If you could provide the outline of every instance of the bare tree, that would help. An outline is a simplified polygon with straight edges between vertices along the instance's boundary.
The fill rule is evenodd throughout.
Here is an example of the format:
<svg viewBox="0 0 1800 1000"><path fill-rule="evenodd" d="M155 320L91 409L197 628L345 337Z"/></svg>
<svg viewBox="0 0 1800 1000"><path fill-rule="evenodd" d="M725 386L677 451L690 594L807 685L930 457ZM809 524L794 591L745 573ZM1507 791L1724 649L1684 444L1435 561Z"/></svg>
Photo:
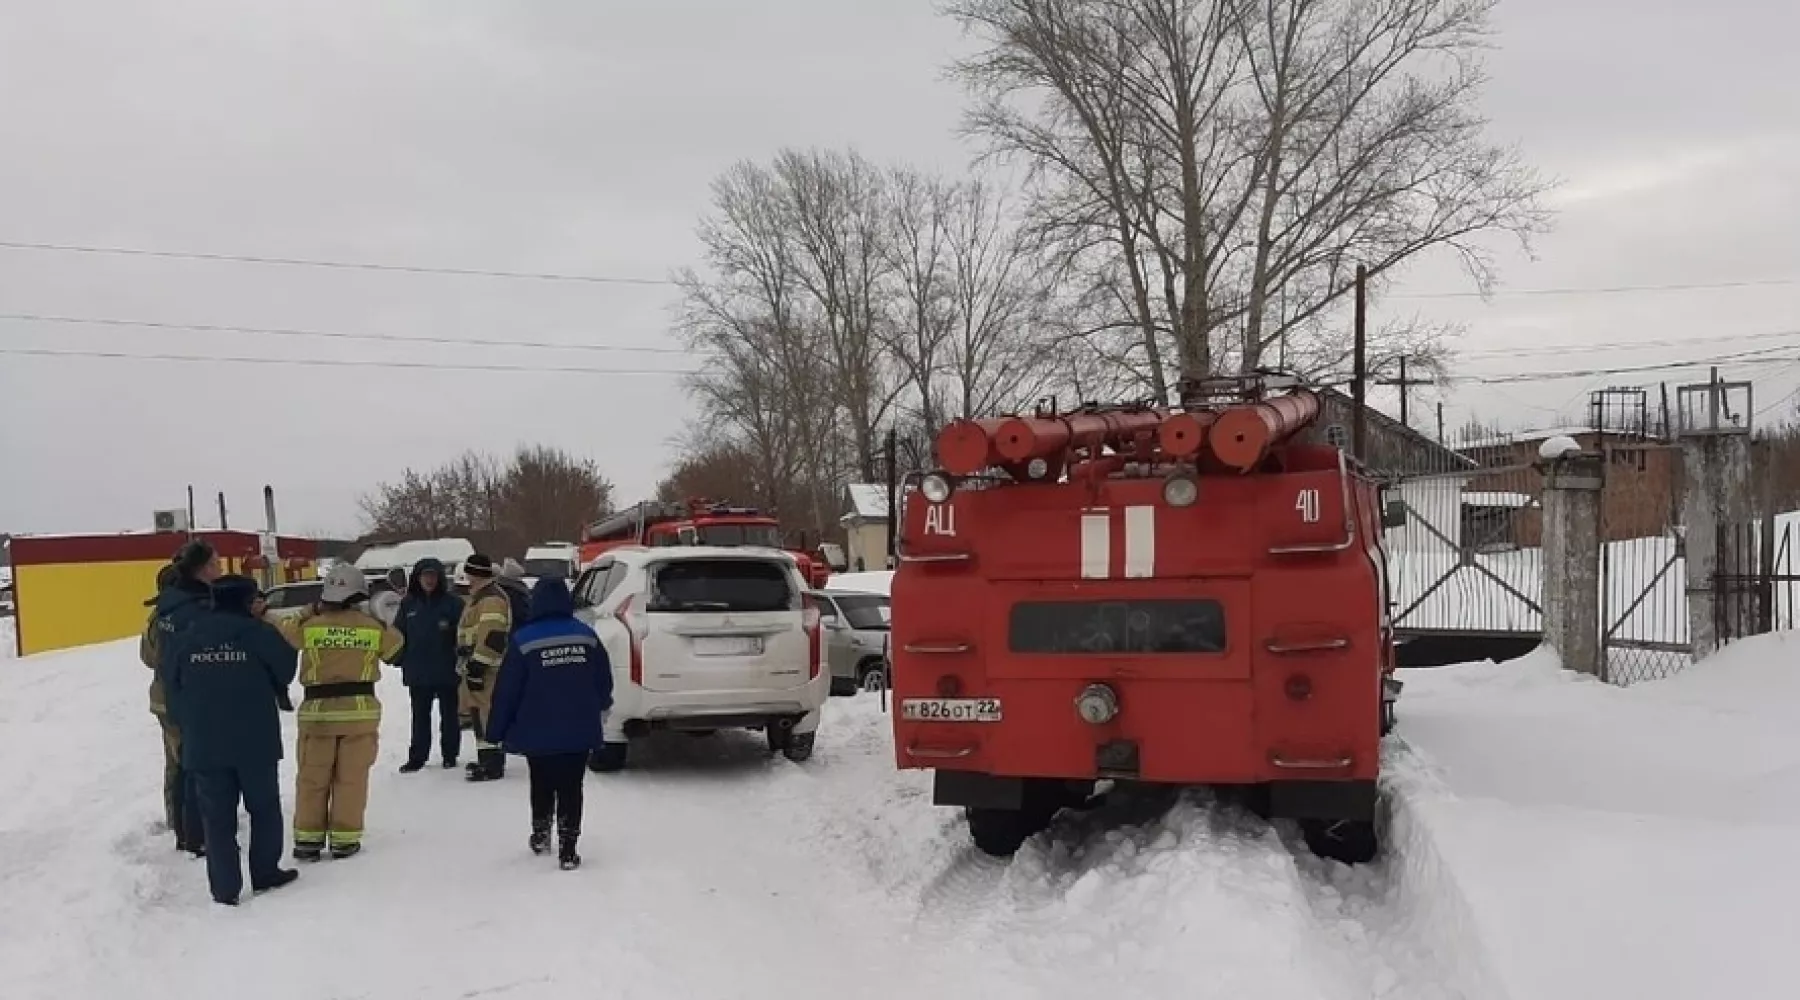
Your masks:
<svg viewBox="0 0 1800 1000"><path fill-rule="evenodd" d="M381 484L361 501L371 534L387 537L432 537L478 534L502 538L513 548L538 541L571 537L584 524L610 507L612 486L593 462L542 446L521 448L509 463L470 451L430 471L405 470L396 482Z"/></svg>
<svg viewBox="0 0 1800 1000"><path fill-rule="evenodd" d="M874 475L878 449L876 428L884 423L903 385L880 361L883 351L879 334L892 256L884 242L888 231L883 173L855 153L785 150L777 155L772 169L786 199L789 240L801 265L796 272L799 284L817 308L840 403L851 435L858 470L866 479Z"/></svg>
<svg viewBox="0 0 1800 1000"><path fill-rule="evenodd" d="M1475 104L1482 78L1474 58L1495 0L949 0L949 12L988 44L956 69L978 99L967 128L988 139L995 153L1022 155L1034 168L1036 214L1043 232L1059 241L1068 270L1088 281L1087 305L1130 320L1137 343L1114 352L1121 367L1139 366L1156 395L1168 395L1163 344L1170 344L1184 376L1258 368L1271 344L1306 336L1315 350L1359 262L1378 280L1417 254L1439 247L1456 252L1484 288L1493 271L1476 238L1500 232L1526 240L1548 224L1539 200L1546 187L1512 152L1487 142Z"/></svg>
<svg viewBox="0 0 1800 1000"><path fill-rule="evenodd" d="M504 527L534 541L576 538L581 527L611 511L613 486L592 460L579 458L553 448L535 446L518 449L504 474L499 500L500 522Z"/></svg>

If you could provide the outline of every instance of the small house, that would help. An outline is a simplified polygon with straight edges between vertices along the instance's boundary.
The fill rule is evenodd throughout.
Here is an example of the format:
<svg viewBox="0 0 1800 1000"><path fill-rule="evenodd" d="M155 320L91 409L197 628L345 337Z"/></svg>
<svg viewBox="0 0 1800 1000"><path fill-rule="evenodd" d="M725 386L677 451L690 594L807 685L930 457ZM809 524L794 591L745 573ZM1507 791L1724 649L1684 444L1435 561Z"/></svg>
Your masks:
<svg viewBox="0 0 1800 1000"><path fill-rule="evenodd" d="M888 557L892 507L885 484L853 483L845 487L844 512L839 519L845 533L844 554L846 564L844 572L865 572L892 568Z"/></svg>

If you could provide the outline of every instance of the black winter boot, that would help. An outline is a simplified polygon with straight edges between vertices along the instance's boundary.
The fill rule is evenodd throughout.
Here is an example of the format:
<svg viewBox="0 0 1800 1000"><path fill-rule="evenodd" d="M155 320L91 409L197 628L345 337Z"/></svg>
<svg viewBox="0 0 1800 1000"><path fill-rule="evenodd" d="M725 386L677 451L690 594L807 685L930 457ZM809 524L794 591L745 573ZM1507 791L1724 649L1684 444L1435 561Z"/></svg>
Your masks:
<svg viewBox="0 0 1800 1000"><path fill-rule="evenodd" d="M295 860L307 862L315 862L321 859L324 848L322 844L308 843L296 843L291 854Z"/></svg>
<svg viewBox="0 0 1800 1000"><path fill-rule="evenodd" d="M581 859L576 850L576 845L578 838L578 831L559 830L559 865L562 870L572 870L578 868L581 863Z"/></svg>
<svg viewBox="0 0 1800 1000"><path fill-rule="evenodd" d="M478 751L478 760L467 767L467 778L471 781L488 781L501 779L504 775L505 755L501 749L483 749Z"/></svg>
<svg viewBox="0 0 1800 1000"><path fill-rule="evenodd" d="M268 892L289 885L298 879L299 873L292 869L281 869L277 868L271 880L262 884L252 884L253 891L257 893Z"/></svg>
<svg viewBox="0 0 1800 1000"><path fill-rule="evenodd" d="M360 842L343 844L332 844L331 849L331 854L334 859L339 860L347 859L359 853L361 848Z"/></svg>
<svg viewBox="0 0 1800 1000"><path fill-rule="evenodd" d="M533 854L538 855L548 854L550 849L551 833L549 821L541 822L534 820L532 826L532 831L528 843Z"/></svg>
<svg viewBox="0 0 1800 1000"><path fill-rule="evenodd" d="M399 768L399 772L403 774L408 774L415 773L422 770L425 765L423 761L408 761Z"/></svg>

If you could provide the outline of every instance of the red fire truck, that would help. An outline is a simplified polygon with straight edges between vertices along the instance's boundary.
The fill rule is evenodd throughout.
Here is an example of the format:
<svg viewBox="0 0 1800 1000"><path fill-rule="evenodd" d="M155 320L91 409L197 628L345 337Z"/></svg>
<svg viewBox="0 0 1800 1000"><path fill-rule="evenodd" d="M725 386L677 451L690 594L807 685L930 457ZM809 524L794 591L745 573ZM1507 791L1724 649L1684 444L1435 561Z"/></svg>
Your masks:
<svg viewBox="0 0 1800 1000"><path fill-rule="evenodd" d="M1100 780L1235 787L1263 815L1296 819L1312 851L1355 863L1375 856L1379 743L1394 717L1393 649L1378 485L1337 448L1297 440L1319 413L1320 397L1291 379L1261 376L1187 383L1178 409L1125 406L952 423L936 440L941 469L905 478L898 568L892 585L894 733L898 767L935 769L935 803L963 807L977 847L992 855L1010 855L1065 807L1086 804Z"/></svg>
<svg viewBox="0 0 1800 1000"><path fill-rule="evenodd" d="M695 498L680 502L645 501L588 525L581 534L580 563L585 566L606 550L624 545L667 546L687 545L752 546L784 549L781 530L775 518L757 509ZM800 551L790 550L811 587L824 587L832 569L821 560Z"/></svg>

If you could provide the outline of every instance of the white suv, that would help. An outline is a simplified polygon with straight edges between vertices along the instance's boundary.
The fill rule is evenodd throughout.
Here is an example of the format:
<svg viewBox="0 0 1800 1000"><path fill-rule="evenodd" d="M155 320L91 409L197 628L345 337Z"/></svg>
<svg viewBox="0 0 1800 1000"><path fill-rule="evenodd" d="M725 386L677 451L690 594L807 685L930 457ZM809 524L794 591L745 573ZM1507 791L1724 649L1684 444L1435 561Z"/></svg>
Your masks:
<svg viewBox="0 0 1800 1000"><path fill-rule="evenodd" d="M614 672L614 702L604 721L606 747L594 754L589 764L594 771L617 771L625 767L629 739L657 729L708 732L728 728L763 729L771 748L798 762L809 758L830 688L830 671L823 668L821 615L791 554L772 549L692 546L647 548L634 546L607 551L582 572L573 589L577 616L594 628L608 652Z"/></svg>

